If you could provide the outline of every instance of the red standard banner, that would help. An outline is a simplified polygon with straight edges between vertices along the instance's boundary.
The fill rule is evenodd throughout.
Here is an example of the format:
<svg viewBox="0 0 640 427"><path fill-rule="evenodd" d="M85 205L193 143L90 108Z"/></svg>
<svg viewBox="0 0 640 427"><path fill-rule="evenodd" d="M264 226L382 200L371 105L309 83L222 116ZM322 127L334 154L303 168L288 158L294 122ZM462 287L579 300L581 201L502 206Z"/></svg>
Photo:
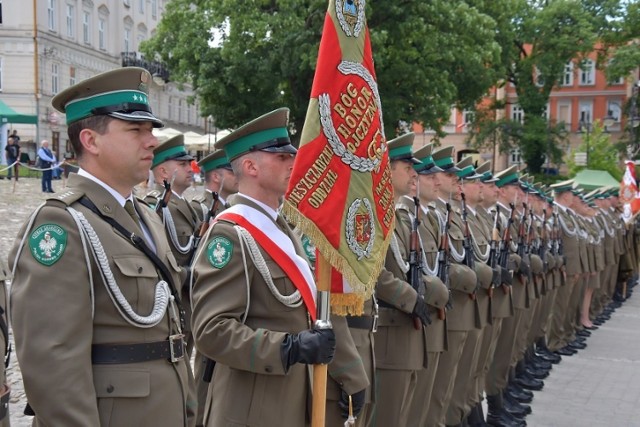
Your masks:
<svg viewBox="0 0 640 427"><path fill-rule="evenodd" d="M393 190L390 179L389 161L383 126L381 103L376 82L368 30L365 17L365 0L330 0L325 20L310 101L292 174L283 209L284 213L314 244L322 257L344 277L332 273L331 300L334 312L342 314L357 314L361 312L363 301L371 296L378 275L382 267L395 222Z"/></svg>

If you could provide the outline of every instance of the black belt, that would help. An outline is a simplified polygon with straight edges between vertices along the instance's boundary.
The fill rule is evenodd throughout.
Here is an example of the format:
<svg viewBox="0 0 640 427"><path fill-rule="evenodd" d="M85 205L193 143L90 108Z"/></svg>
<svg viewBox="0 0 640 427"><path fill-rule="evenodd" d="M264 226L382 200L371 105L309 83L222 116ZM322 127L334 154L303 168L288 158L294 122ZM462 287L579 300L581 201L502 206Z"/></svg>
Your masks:
<svg viewBox="0 0 640 427"><path fill-rule="evenodd" d="M359 329L369 330L375 332L377 328L377 317L361 316L346 316L347 323L349 327Z"/></svg>
<svg viewBox="0 0 640 427"><path fill-rule="evenodd" d="M184 334L171 335L168 340L157 342L129 344L96 344L92 345L92 364L123 364L144 362L161 359L165 359L173 363L177 362L183 359L184 355Z"/></svg>

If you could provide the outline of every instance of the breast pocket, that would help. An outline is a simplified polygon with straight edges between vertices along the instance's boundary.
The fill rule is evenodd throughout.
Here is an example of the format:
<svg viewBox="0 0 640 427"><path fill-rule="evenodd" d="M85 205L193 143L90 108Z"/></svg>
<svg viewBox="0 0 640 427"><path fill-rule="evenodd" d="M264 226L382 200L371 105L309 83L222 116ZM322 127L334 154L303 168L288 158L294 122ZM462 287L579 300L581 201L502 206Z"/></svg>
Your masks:
<svg viewBox="0 0 640 427"><path fill-rule="evenodd" d="M278 264L271 260L267 260L266 265L273 283L273 289L266 285L265 292L269 294L265 296L270 309L278 311L289 311L295 309L282 302L282 298L287 298L297 290L287 275Z"/></svg>
<svg viewBox="0 0 640 427"><path fill-rule="evenodd" d="M147 258L143 256L127 255L112 258L117 269L114 269L114 277L118 285L120 290L132 307L138 312L146 312L150 311L155 300L155 285L159 282L160 278L152 262Z"/></svg>

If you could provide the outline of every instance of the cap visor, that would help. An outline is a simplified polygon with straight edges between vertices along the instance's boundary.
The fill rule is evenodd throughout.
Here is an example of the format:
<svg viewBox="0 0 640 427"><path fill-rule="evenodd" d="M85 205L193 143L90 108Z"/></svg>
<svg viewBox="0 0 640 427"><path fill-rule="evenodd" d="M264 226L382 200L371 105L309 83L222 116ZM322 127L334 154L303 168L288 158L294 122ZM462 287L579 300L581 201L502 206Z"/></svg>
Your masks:
<svg viewBox="0 0 640 427"><path fill-rule="evenodd" d="M290 144L285 145L269 147L268 147L258 150L260 151L272 153L277 153L296 154L297 150L294 146Z"/></svg>
<svg viewBox="0 0 640 427"><path fill-rule="evenodd" d="M429 175L444 171L439 167L434 165L434 166L417 171L418 174L421 175Z"/></svg>
<svg viewBox="0 0 640 427"><path fill-rule="evenodd" d="M160 128L164 127L164 123L159 119L152 114L148 112L142 111L134 111L126 113L122 112L114 112L107 114L110 116L121 120L133 122L151 122L154 128Z"/></svg>

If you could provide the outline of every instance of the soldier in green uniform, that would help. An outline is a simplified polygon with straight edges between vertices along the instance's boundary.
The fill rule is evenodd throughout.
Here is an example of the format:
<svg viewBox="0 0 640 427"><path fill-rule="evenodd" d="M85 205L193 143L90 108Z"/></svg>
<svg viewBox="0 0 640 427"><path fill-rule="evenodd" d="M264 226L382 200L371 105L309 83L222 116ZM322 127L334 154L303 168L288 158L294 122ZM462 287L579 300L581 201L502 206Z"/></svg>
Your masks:
<svg viewBox="0 0 640 427"><path fill-rule="evenodd" d="M311 396L308 365L333 362L329 372L345 393L341 400L357 394L370 385L344 318L332 318L333 329L310 329L310 317L315 316L315 282L299 238L278 211L289 182L296 150L291 144L287 130L289 109L283 108L266 114L242 126L217 142L215 148L224 150L238 179L239 190L229 208L219 214L204 238L194 261L193 314L193 329L198 351L216 362L213 379L210 385L204 420L206 426L250 426L255 425L297 427L309 425L308 402Z"/></svg>
<svg viewBox="0 0 640 427"><path fill-rule="evenodd" d="M428 309L420 287L416 289L408 282L411 220L406 209L396 209L396 220L394 232L386 257L385 264L377 281L375 292L379 305L379 322L375 340L374 350L376 366L376 404L371 425L379 427L393 425L411 425L408 419L411 404L415 391L418 372L427 366L425 339L423 325L428 324ZM412 166L420 162L413 157L412 148L413 134L406 134L388 142L392 184L396 203L406 195L415 194L417 174Z"/></svg>
<svg viewBox="0 0 640 427"><path fill-rule="evenodd" d="M503 242L504 250L509 253L508 270L513 272L512 286L510 288L513 305L514 315L503 319L500 334L497 340L493 359L486 378L486 389L488 405L488 411L487 422L492 425L523 425L522 419L526 414L511 405L513 401L504 399L508 384L512 388L525 386L515 381L512 365L512 357L516 351L516 332L523 317L526 306L527 292L526 285L526 268L517 252L518 248L518 238L519 220L515 203L522 202L518 177L518 170L516 164L496 174L495 186L499 188L496 206L501 216L499 222L503 237L509 226L509 242Z"/></svg>
<svg viewBox="0 0 640 427"><path fill-rule="evenodd" d="M56 197L51 197L30 216L21 229L9 257L13 270L11 315L17 353L28 401L35 414L34 425L79 426L117 425L156 426L194 426L196 402L191 393L193 379L183 341L184 320L180 306L180 268L173 255L158 216L145 205L132 197L133 186L147 178L157 143L151 129L163 125L152 113L148 101L147 86L152 81L149 72L141 68L128 67L99 74L61 92L52 99L53 108L66 115L69 135L80 169L69 177L66 190Z"/></svg>
<svg viewBox="0 0 640 427"><path fill-rule="evenodd" d="M229 206L228 201L229 196L238 192L238 183L224 150L216 150L199 161L198 165L204 174L204 192L196 196L191 200L191 204L201 220L204 220L208 215L213 218L221 210ZM209 212L215 204L216 212ZM216 204L213 200L217 200Z"/></svg>
<svg viewBox="0 0 640 427"><path fill-rule="evenodd" d="M565 324L565 320L571 294L581 274L581 268L579 250L579 229L575 219L576 214L570 208L573 201L571 191L573 187L573 180L569 180L550 185L550 189L554 192L554 205L556 209L557 229L560 236L562 251L561 255L565 258L564 264L565 268L562 278L563 283L558 289L552 312L552 319L548 336L548 347L559 355L568 356L575 354L577 350L570 345L575 339L575 332Z"/></svg>
<svg viewBox="0 0 640 427"><path fill-rule="evenodd" d="M477 181L483 176L475 173L472 157L467 156L455 165L459 170L456 174L462 184L460 206L464 238L463 243L465 265L475 272L477 279L476 290L473 296L477 307L476 327L469 331L458 367L451 400L447 408L446 425L460 426L475 406L475 381L477 365L479 360L483 333L490 319L490 290L492 285L493 273L491 268L487 264L489 253L488 241L485 236L489 233L475 216L475 207L483 199L482 189Z"/></svg>
<svg viewBox="0 0 640 427"><path fill-rule="evenodd" d="M460 170L453 161L453 146L448 146L435 151L432 156L436 165L444 171L434 174L438 182L439 196L435 203L434 214L442 229L447 228L449 243L449 276L452 309L447 313L447 328L448 350L441 354L427 415L427 425L444 425L448 407L453 395L457 372L470 331L474 331L480 327L479 310L475 296L477 288L477 277L475 271L465 264L464 235L464 227L461 208L461 188L457 174Z"/></svg>
<svg viewBox="0 0 640 427"><path fill-rule="evenodd" d="M409 411L409 425L425 425L428 407L433 387L441 353L446 351L447 340L446 319L446 307L449 297L449 291L438 273L438 256L441 233L438 223L428 213L438 195L437 186L433 179L433 174L443 171L436 166L431 156L433 145L429 144L416 151L414 155L421 163L413 166L418 174L417 198L419 206L416 210L415 200L409 195L402 197L397 205L406 211L411 221L418 220L418 227L419 245L423 252L422 271L425 284L425 298L431 323L425 327L427 354L427 367L418 371L416 387Z"/></svg>

